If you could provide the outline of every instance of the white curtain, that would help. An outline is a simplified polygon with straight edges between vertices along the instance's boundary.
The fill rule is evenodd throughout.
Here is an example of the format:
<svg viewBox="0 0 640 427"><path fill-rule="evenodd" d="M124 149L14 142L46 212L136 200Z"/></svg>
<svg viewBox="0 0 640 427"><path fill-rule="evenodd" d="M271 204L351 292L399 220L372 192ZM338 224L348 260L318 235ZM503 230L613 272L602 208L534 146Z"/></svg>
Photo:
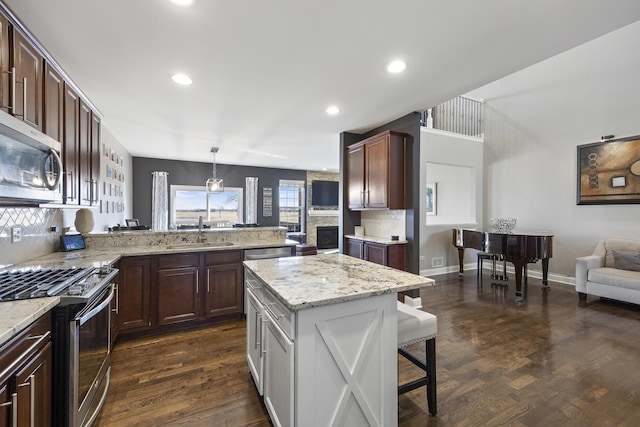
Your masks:
<svg viewBox="0 0 640 427"><path fill-rule="evenodd" d="M151 173L153 178L152 183L152 230L157 231L164 231L168 230L168 173L161 171L155 171Z"/></svg>
<svg viewBox="0 0 640 427"><path fill-rule="evenodd" d="M257 224L257 216L258 194L258 177L246 177L246 205L245 224Z"/></svg>

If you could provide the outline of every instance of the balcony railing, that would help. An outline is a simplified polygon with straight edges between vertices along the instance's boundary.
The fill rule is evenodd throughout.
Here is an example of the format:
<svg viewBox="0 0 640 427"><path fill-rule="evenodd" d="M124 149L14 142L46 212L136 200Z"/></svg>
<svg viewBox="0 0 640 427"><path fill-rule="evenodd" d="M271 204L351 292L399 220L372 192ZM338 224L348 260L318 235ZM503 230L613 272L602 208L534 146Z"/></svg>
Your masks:
<svg viewBox="0 0 640 427"><path fill-rule="evenodd" d="M483 121L483 102L460 96L434 107L430 108L422 112L421 123L424 127L470 136L480 138L484 138Z"/></svg>

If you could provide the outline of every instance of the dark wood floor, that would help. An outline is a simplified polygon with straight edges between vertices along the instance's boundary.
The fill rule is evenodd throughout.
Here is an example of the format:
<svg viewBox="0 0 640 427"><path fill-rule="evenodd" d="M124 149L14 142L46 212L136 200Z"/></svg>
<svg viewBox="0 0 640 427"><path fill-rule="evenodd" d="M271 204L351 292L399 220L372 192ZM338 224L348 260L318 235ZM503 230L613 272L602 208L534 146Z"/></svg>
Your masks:
<svg viewBox="0 0 640 427"><path fill-rule="evenodd" d="M483 289L477 287L475 272L471 271L460 281L455 274L434 277L437 286L422 291L424 309L438 316L437 360L438 386L438 417L428 417L424 390L416 390L399 397L399 426L406 426L601 426L640 426L640 307L592 298L581 304L570 286L552 284L551 293L542 293L539 280L530 280L529 300L525 305L513 302L513 280L508 290L491 286L486 274ZM119 342L113 351L111 388L97 426L269 426L268 416L254 389L245 360L245 328L242 320L159 337ZM400 359L400 379L411 375L414 368Z"/></svg>

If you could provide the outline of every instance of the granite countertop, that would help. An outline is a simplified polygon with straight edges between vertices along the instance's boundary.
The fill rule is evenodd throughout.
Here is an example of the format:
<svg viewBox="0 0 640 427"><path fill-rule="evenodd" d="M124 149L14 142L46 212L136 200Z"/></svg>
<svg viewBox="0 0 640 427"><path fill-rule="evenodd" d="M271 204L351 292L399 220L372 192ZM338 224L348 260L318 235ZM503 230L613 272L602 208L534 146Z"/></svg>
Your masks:
<svg viewBox="0 0 640 427"><path fill-rule="evenodd" d="M391 240L390 238L386 238L373 236L365 236L349 235L345 235L345 238L359 239L360 240L389 245L400 244L406 244L409 242L406 240Z"/></svg>
<svg viewBox="0 0 640 427"><path fill-rule="evenodd" d="M378 295L431 286L436 282L432 279L340 254L325 254L312 256L273 259L244 262L245 266L256 274L283 304L293 311Z"/></svg>
<svg viewBox="0 0 640 427"><path fill-rule="evenodd" d="M252 237L241 238L234 242L224 241L213 241L201 243L178 241L161 245L158 240L158 235L144 231L134 232L110 233L113 237L120 235L133 236L133 243L149 243L138 246L127 246L132 240L125 237L117 243L110 239L98 247L68 252L55 252L17 264L6 267L8 270L20 268L40 267L47 268L96 267L117 262L120 258L128 256L159 255L166 254L230 250L238 250L284 246L295 246L299 242L292 240L284 239L280 241L270 240L261 241ZM58 297L0 302L0 345L57 305L59 301ZM261 232L279 229L275 227L258 230L255 228L224 230L233 232L236 237L250 234L242 230ZM213 238L215 233L204 235Z"/></svg>
<svg viewBox="0 0 640 427"><path fill-rule="evenodd" d="M237 243L221 245L215 243L209 244L188 243L184 244L171 244L164 246L144 246L118 247L111 249L85 249L67 252L55 252L18 264L7 267L8 269L37 266L63 268L77 267L81 268L116 263L121 257L198 252L232 250L238 250L284 246L294 246L299 242L287 240L279 244L271 242L263 244L249 243Z"/></svg>
<svg viewBox="0 0 640 427"><path fill-rule="evenodd" d="M0 303L0 346L2 345L37 319L48 312L59 303L59 297L47 297L34 299L5 302Z"/></svg>

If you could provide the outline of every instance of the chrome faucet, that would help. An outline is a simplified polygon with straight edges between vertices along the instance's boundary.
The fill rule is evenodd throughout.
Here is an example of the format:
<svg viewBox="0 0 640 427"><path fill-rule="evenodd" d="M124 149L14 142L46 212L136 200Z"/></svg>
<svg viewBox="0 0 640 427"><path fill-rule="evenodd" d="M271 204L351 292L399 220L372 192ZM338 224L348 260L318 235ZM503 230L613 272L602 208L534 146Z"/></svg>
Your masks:
<svg viewBox="0 0 640 427"><path fill-rule="evenodd" d="M204 236L203 227L203 216L199 216L199 224L198 228L199 232L198 239L198 243L201 243L206 241L208 239Z"/></svg>

